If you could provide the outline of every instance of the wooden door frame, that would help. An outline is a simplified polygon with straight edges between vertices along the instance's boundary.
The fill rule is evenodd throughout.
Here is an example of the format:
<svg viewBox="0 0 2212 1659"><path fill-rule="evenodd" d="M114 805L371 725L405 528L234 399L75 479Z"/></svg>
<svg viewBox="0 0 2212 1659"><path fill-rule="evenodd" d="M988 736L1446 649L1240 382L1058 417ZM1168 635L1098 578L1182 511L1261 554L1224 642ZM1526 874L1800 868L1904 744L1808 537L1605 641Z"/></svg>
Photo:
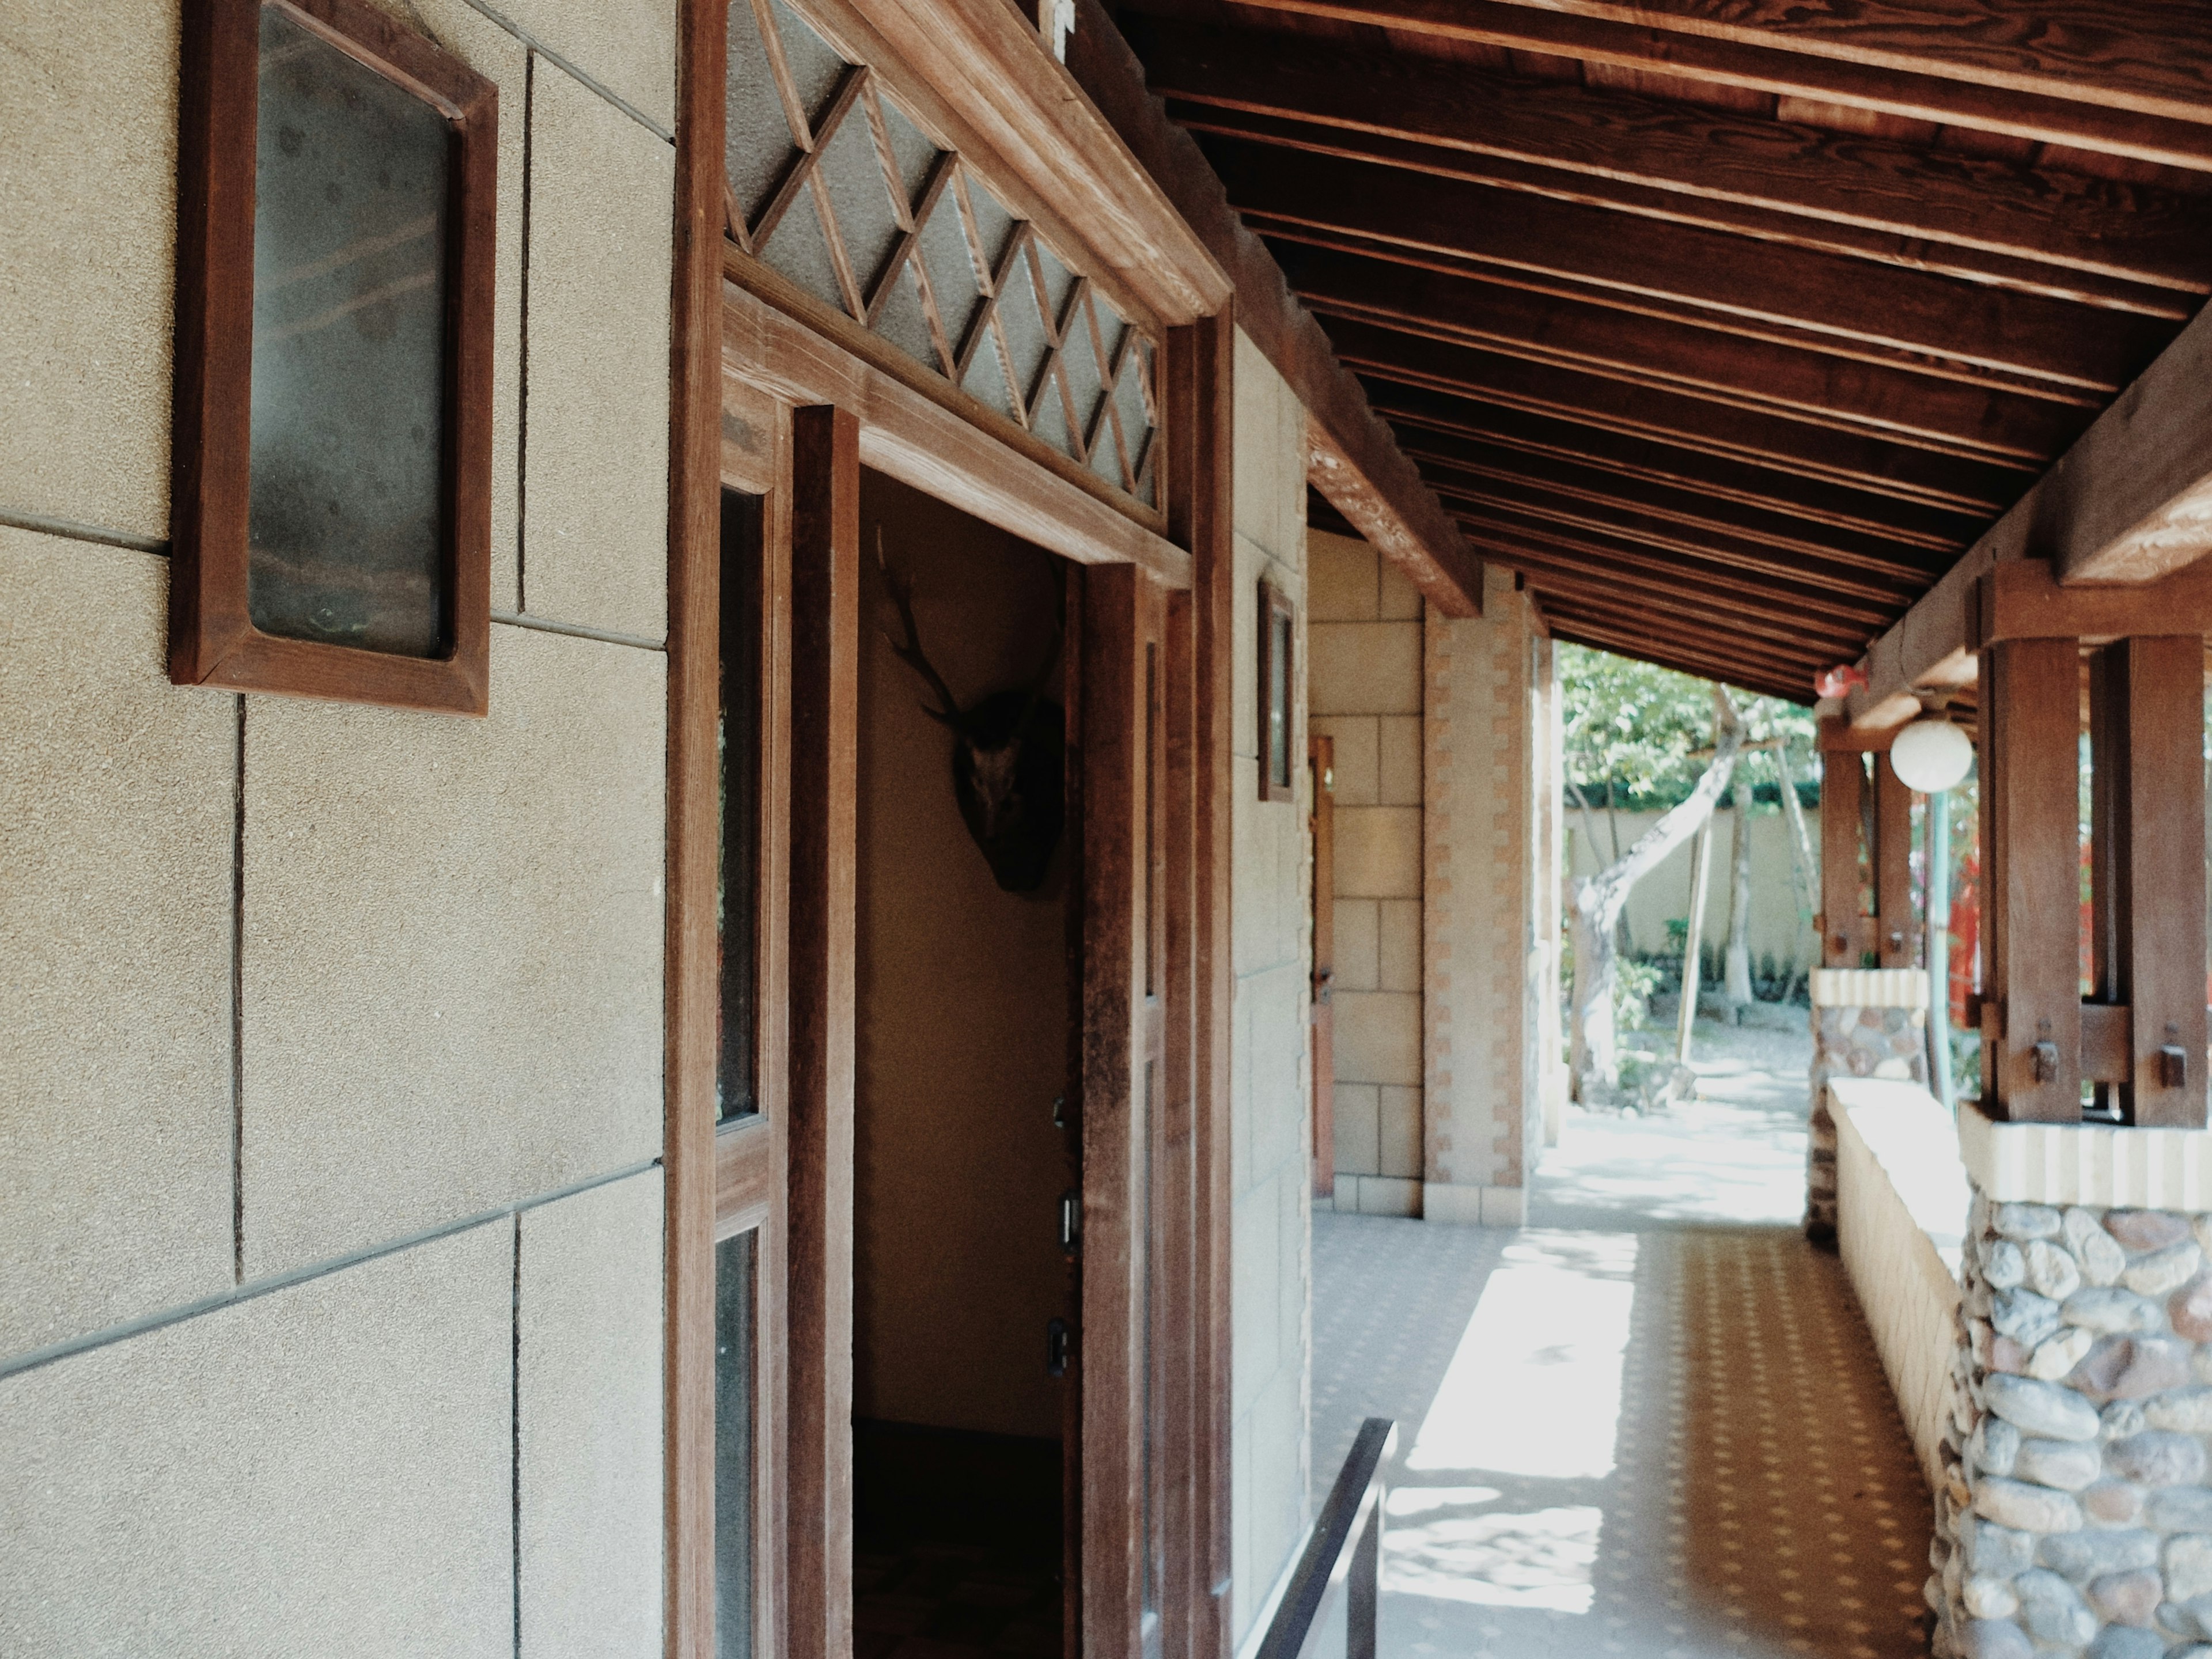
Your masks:
<svg viewBox="0 0 2212 1659"><path fill-rule="evenodd" d="M1159 1526L1164 1650L1219 1659L1230 1650L1229 1066L1234 322L1227 311L1169 331L1161 352L1166 537L1121 514L725 276L722 188L723 15L705 0L684 0L678 119L671 480L670 773L667 1034L666 1650L672 1659L713 1659L714 1243L739 1225L761 1227L755 1652L799 1659L847 1659L852 1646L850 1434L853 978L859 468L867 465L1085 566L1091 592L1125 588L1158 648L1153 868L1117 902L1154 888L1155 981L1164 1000L1152 1127L1153 1231L1130 1259L1154 1255L1164 1277L1149 1380L1123 1344L1122 1385L1094 1402L1085 1351L1102 1334L1088 1319L1075 1356L1087 1431L1114 1415L1122 1527L1108 1524L1103 1469L1087 1470L1081 1612L1086 1652L1141 1654L1140 1581L1100 1565L1116 1534L1139 1547L1126 1505L1144 1474L1143 1383L1153 1389L1152 1496ZM714 719L719 705L720 492L727 486L762 497L763 604L759 1049L764 1122L715 1133ZM1126 1060L1119 1088L1078 1102L1085 1135L1132 1115ZM1139 711L1097 709L1085 664L1086 748ZM1085 1216L1085 1280L1102 1241L1114 1255L1111 1218ZM1085 903L1101 894L1085 829Z"/></svg>

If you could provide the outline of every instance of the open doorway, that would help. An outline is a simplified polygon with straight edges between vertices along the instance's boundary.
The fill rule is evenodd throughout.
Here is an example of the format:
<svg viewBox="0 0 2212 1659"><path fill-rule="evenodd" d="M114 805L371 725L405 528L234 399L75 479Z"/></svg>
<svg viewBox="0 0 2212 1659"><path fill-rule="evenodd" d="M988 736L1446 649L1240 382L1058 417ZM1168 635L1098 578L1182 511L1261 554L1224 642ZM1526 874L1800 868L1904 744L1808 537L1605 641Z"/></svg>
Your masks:
<svg viewBox="0 0 2212 1659"><path fill-rule="evenodd" d="M1073 1111L1071 896L1079 890L1079 838L1063 791L1068 570L1049 554L884 476L866 471L861 483L854 1192L854 1486L855 1654L867 1659L918 1638L932 1655L1063 1652L1070 1627L1066 1544L1079 1419L1069 1358L1078 1299L1071 1246L1081 1172ZM985 750L1015 729L1021 753L1010 765L969 767L956 782L956 755L970 735Z"/></svg>

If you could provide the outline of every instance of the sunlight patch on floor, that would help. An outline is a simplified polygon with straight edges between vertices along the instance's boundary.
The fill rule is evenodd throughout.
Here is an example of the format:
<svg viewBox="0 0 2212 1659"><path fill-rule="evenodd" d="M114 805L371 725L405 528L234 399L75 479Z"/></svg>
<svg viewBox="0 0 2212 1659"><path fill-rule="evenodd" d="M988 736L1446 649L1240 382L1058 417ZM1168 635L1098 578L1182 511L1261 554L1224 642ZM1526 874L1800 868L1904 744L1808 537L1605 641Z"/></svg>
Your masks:
<svg viewBox="0 0 2212 1659"><path fill-rule="evenodd" d="M1586 1614L1593 1604L1602 1511L1595 1506L1559 1506L1529 1513L1497 1513L1487 1508L1502 1496L1496 1487L1405 1487L1389 1493L1382 1586L1387 1591L1473 1604Z"/></svg>
<svg viewBox="0 0 2212 1659"><path fill-rule="evenodd" d="M1613 1471L1621 1396L1622 1359L1628 1345L1638 1243L1636 1236L1531 1230L1510 1246L1484 1288L1405 1463L1413 1471L1474 1471L1552 1479L1601 1479Z"/></svg>

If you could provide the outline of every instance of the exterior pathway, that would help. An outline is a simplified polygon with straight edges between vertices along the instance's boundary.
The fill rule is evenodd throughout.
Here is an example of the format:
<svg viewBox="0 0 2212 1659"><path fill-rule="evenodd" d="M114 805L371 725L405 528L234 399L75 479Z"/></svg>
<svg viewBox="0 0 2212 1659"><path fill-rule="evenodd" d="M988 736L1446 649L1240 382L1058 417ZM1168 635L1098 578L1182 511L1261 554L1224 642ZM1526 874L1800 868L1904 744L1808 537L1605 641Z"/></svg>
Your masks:
<svg viewBox="0 0 2212 1659"><path fill-rule="evenodd" d="M1805 1042L1765 1032L1700 1030L1701 1098L1649 1119L1569 1113L1559 1146L1545 1157L1526 1230L1486 1230L1330 1213L1316 1215L1314 1467L1318 1499L1367 1414L1390 1415L1401 1425L1388 1501L1381 1645L1389 1659L1433 1654L1531 1659L1618 1653L1638 1659L1890 1659L1925 1654L1931 1504L1857 1306L1834 1255L1812 1249L1797 1231L1804 1168Z"/></svg>

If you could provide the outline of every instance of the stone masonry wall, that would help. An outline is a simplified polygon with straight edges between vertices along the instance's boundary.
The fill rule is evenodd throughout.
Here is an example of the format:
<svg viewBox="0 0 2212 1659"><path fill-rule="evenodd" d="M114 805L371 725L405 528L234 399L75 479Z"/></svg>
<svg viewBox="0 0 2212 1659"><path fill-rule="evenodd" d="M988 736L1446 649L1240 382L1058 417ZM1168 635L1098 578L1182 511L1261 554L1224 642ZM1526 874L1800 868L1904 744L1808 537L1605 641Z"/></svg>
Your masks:
<svg viewBox="0 0 2212 1659"><path fill-rule="evenodd" d="M1933 1650L1939 1659L2029 1659L2039 1653L2100 1659L2212 1659L2212 1218L2158 1211L1990 1202L1976 1191L1962 1255L1959 1340L1928 1597L1937 1615Z"/></svg>
<svg viewBox="0 0 2212 1659"><path fill-rule="evenodd" d="M1821 969L1811 975L1813 1051L1810 1068L1807 1207L1804 1225L1808 1237L1822 1244L1834 1240L1837 1228L1837 1134L1826 1086L1832 1077L1855 1077L1927 1085L1926 1019L1927 980L1923 969L1861 970Z"/></svg>

